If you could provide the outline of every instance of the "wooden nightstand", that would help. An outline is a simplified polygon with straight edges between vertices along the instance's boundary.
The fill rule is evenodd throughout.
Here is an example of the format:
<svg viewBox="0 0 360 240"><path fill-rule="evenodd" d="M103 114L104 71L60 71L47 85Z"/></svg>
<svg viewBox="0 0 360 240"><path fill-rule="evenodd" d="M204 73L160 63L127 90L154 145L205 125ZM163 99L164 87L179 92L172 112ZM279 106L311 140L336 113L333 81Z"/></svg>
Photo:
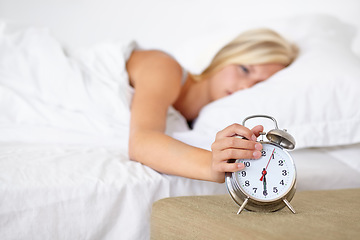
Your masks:
<svg viewBox="0 0 360 240"><path fill-rule="evenodd" d="M260 213L244 211L239 215L236 214L238 207L232 200L229 195L180 197L163 199L154 203L151 218L151 239L157 240L164 239L242 239L284 239L288 240L297 239L360 239L360 189L348 189L344 190L312 191L296 192L292 204L297 213L293 215L287 207L275 213Z"/></svg>

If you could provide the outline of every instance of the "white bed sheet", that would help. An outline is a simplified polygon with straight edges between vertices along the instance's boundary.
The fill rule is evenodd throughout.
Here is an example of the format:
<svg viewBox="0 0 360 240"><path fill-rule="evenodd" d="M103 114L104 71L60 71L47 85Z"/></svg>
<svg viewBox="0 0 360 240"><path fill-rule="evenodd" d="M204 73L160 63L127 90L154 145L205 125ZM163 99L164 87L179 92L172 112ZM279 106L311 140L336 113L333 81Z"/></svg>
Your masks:
<svg viewBox="0 0 360 240"><path fill-rule="evenodd" d="M296 163L298 174L298 190L318 190L333 189L356 188L360 188L360 178L358 177L360 173L360 144L323 148L312 148L296 150L291 153Z"/></svg>
<svg viewBox="0 0 360 240"><path fill-rule="evenodd" d="M161 174L136 162L129 160L122 150L112 147L88 145L79 145L3 143L0 146L0 191L2 196L0 200L0 234L2 239L148 239L150 231L150 217L152 203L160 198L190 195L227 194L225 184L220 184L183 178ZM359 162L360 144L350 146L326 148L302 149L293 151L292 155L295 160L298 172L298 182L297 187L299 191L307 190L351 188L360 187L360 166Z"/></svg>

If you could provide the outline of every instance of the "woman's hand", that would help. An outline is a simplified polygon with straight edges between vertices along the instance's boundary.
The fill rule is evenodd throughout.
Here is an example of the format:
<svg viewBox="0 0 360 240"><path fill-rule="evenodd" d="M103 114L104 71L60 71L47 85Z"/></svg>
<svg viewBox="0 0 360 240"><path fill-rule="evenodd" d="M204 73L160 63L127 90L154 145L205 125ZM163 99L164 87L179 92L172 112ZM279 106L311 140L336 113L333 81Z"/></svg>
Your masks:
<svg viewBox="0 0 360 240"><path fill-rule="evenodd" d="M211 147L212 151L212 157L211 174L213 181L218 182L224 182L225 178L225 172L233 172L238 171L244 168L244 164L240 163L228 163L228 160L233 159L257 159L261 157L261 153L262 145L256 141L258 136L259 136L259 132L263 131L263 126L260 125L256 126L251 130L239 124L233 124L218 132L215 140ZM240 138L234 136L239 136L243 138Z"/></svg>

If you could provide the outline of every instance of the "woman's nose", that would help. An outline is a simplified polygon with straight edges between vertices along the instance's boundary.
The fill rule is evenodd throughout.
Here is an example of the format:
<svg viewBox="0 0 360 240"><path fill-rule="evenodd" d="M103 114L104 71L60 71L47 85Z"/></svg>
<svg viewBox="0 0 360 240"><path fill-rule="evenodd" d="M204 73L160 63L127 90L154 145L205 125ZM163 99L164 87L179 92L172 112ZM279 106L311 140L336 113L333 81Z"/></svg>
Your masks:
<svg viewBox="0 0 360 240"><path fill-rule="evenodd" d="M250 82L242 82L238 84L236 88L237 88L237 92L239 90L243 90L251 87L254 85Z"/></svg>

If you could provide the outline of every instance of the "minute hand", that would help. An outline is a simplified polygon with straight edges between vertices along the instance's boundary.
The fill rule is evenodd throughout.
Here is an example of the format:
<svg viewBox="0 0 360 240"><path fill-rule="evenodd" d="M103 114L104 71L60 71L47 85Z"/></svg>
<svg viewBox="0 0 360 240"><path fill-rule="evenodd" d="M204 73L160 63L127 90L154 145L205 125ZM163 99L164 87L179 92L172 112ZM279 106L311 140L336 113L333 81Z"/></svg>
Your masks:
<svg viewBox="0 0 360 240"><path fill-rule="evenodd" d="M271 154L265 169L264 171L266 172L267 168L274 153L275 149L275 147L272 152L272 154ZM263 173L260 179L260 181L263 181L264 174Z"/></svg>

